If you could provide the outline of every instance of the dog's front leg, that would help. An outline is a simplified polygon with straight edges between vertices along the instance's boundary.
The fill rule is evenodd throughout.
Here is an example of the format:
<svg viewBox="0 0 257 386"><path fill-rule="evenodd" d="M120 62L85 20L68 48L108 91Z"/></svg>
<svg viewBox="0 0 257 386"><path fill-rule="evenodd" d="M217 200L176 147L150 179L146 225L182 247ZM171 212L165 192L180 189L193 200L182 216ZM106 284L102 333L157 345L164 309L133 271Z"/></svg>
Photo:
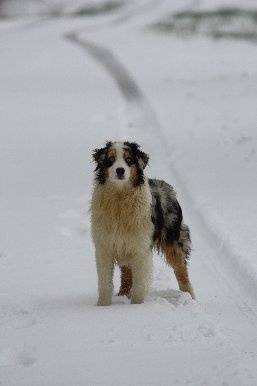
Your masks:
<svg viewBox="0 0 257 386"><path fill-rule="evenodd" d="M144 255L135 257L130 265L132 269L133 280L131 300L131 304L138 304L143 303L146 295L149 289L150 284L152 276L152 254L153 253L149 252Z"/></svg>
<svg viewBox="0 0 257 386"><path fill-rule="evenodd" d="M97 251L96 254L96 259L98 278L98 290L99 296L97 304L99 306L106 306L110 305L112 301L113 289L113 282L114 264L114 260L103 252Z"/></svg>

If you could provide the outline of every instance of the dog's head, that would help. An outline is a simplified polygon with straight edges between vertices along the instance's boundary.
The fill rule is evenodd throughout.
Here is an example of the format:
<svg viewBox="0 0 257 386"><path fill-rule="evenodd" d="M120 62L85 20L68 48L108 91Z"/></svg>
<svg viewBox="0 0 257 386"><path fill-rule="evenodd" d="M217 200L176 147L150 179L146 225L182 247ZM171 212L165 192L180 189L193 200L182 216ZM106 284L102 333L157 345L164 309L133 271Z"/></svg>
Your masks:
<svg viewBox="0 0 257 386"><path fill-rule="evenodd" d="M96 179L100 184L104 184L107 180L120 186L121 186L125 183L130 183L134 186L139 186L144 183L144 175L143 170L148 163L149 159L148 155L140 150L140 146L134 142L107 142L105 147L93 150L93 159L97 165L95 170L96 174Z"/></svg>

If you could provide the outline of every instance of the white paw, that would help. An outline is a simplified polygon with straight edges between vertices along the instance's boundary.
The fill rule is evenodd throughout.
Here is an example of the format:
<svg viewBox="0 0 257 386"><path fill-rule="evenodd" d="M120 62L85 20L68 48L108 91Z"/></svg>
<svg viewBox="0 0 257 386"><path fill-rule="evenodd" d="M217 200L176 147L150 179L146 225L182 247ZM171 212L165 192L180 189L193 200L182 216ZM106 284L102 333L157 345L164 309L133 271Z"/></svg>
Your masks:
<svg viewBox="0 0 257 386"><path fill-rule="evenodd" d="M111 300L109 299L103 298L99 298L97 304L97 306L107 306L111 305Z"/></svg>

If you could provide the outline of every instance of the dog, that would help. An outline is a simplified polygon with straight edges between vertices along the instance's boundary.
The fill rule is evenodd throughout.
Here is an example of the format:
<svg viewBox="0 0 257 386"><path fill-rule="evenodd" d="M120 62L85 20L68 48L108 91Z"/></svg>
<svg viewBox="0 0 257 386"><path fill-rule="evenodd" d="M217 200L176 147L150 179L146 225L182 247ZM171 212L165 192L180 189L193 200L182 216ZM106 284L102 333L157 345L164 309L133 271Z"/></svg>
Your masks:
<svg viewBox="0 0 257 386"><path fill-rule="evenodd" d="M188 276L187 263L191 249L191 241L189 227L183 223L182 210L176 198L176 193L168 183L159 180L145 178L144 170L149 161L149 156L141 150L139 145L134 142L114 142L108 141L105 147L93 150L93 159L96 164L94 185L91 203L91 223L92 237L95 245L96 263L98 278L98 290L99 296L97 305L106 306L111 304L113 292L113 278L114 268L117 263L121 270L121 283L119 295L131 298L131 304L138 304L143 303L151 282L152 270L152 253L153 249L162 254L167 264L173 268L180 290L189 293L194 300L195 295Z"/></svg>

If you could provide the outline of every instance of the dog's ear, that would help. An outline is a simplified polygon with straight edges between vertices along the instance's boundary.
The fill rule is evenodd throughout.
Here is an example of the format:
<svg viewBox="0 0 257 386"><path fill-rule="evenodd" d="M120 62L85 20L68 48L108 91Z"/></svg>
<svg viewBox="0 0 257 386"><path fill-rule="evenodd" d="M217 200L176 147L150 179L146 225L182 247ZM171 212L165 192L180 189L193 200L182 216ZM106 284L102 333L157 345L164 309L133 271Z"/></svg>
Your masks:
<svg viewBox="0 0 257 386"><path fill-rule="evenodd" d="M109 147L111 146L112 142L108 141L107 140L105 148L95 149L93 151L92 157L93 155L93 160L99 165L103 164L103 162L107 153Z"/></svg>
<svg viewBox="0 0 257 386"><path fill-rule="evenodd" d="M131 148L132 151L136 157L137 157L140 168L143 169L146 167L149 161L149 155L140 150L140 145L139 145L135 142L125 142L125 146L126 145Z"/></svg>
<svg viewBox="0 0 257 386"><path fill-rule="evenodd" d="M149 157L148 154L145 153L139 150L138 151L137 156L139 160L139 164L142 169L144 169L147 165L149 161Z"/></svg>
<svg viewBox="0 0 257 386"><path fill-rule="evenodd" d="M93 152L92 157L93 155L93 159L97 164L102 163L105 157L106 152L106 148L101 148L99 149L94 149Z"/></svg>

